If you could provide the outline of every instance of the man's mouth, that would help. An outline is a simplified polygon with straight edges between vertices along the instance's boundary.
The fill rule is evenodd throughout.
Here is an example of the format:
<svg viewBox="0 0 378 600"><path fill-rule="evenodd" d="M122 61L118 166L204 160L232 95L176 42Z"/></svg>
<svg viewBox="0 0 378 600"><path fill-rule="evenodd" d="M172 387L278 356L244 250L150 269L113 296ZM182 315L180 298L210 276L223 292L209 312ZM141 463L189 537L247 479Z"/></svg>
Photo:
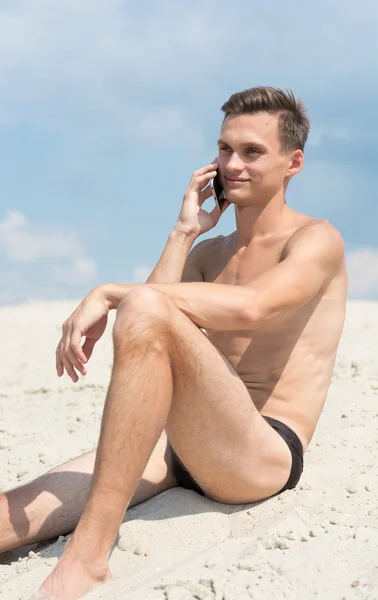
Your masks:
<svg viewBox="0 0 378 600"><path fill-rule="evenodd" d="M225 176L226 181L237 184L238 183L244 183L248 181L247 179L234 178Z"/></svg>

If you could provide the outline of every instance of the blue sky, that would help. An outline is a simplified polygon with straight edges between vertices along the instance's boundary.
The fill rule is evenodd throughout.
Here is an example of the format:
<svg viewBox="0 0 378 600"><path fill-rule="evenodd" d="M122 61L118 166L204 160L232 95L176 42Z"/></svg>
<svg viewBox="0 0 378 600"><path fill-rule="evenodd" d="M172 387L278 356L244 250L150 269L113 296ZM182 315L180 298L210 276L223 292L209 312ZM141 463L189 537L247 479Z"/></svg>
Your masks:
<svg viewBox="0 0 378 600"><path fill-rule="evenodd" d="M350 297L378 299L378 241L376 111L378 96L377 5L372 1L310 2L267 0L263 3L249 0L170 2L103 0L0 0L0 304L39 299L79 298L97 284L105 281L142 282L153 268L176 221L191 172L213 159L222 116L220 108L232 93L258 84L289 88L305 101L313 125L305 155L305 169L289 185L287 200L292 207L313 216L329 219L341 232L345 240L350 278ZM208 236L227 233L234 229L234 216L230 209Z"/></svg>

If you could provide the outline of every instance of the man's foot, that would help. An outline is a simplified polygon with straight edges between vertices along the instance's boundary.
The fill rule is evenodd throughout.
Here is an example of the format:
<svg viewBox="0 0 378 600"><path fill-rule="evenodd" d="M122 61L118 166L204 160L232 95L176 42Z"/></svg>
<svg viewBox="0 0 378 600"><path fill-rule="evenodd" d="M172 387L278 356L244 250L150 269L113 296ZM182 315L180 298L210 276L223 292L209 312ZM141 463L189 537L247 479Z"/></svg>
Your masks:
<svg viewBox="0 0 378 600"><path fill-rule="evenodd" d="M69 542L67 545L65 551L52 572L47 578L36 595L30 600L78 600L98 586L110 579L111 575L107 565L102 566L93 566L90 561L86 562Z"/></svg>

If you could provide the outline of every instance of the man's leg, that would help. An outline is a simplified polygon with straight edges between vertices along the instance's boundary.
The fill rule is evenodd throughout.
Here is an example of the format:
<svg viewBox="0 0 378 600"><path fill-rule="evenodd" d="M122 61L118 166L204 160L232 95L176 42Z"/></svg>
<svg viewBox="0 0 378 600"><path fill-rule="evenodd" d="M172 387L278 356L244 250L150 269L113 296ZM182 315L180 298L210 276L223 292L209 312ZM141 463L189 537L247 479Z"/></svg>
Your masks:
<svg viewBox="0 0 378 600"><path fill-rule="evenodd" d="M0 495L0 553L25 545L43 541L72 532L79 521L90 487L95 460L95 451L91 451L52 470L33 481L8 492ZM172 471L170 451L168 447L165 431L153 451L136 490L130 502L129 507L136 505L160 493L177 485Z"/></svg>
<svg viewBox="0 0 378 600"><path fill-rule="evenodd" d="M108 576L107 565L109 553L123 516L154 447L164 427L176 452L209 497L225 502L242 503L267 497L282 488L290 474L291 456L286 444L258 413L244 385L231 366L203 334L165 295L145 287L129 292L119 307L113 333L115 355L112 375L105 405L100 438L90 493L78 525L58 564L43 586L46 595L61 600L76 600Z"/></svg>

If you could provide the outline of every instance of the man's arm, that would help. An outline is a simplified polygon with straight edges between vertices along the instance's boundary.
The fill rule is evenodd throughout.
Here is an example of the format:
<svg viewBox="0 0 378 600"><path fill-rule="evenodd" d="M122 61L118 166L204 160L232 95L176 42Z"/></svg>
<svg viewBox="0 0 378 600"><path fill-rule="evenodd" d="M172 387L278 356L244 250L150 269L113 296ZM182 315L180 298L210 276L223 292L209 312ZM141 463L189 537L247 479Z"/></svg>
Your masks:
<svg viewBox="0 0 378 600"><path fill-rule="evenodd" d="M199 236L215 227L221 215L215 206L210 213L201 208L203 204L212 194L211 188L208 184L211 178L215 176L217 164L214 162L194 172L183 198L183 202L176 226L170 235L159 261L146 283L178 283L182 280L187 281L202 281L202 277L199 262L202 251L208 240L202 241L188 254L194 242ZM229 204L224 207L223 213Z"/></svg>
<svg viewBox="0 0 378 600"><path fill-rule="evenodd" d="M254 296L252 320L257 323L266 323L274 319L283 320L292 315L295 311L311 302L330 282L339 271L344 263L344 244L341 234L330 224L326 222L312 225L299 230L290 238L286 257L271 269L255 278L249 286Z"/></svg>
<svg viewBox="0 0 378 600"><path fill-rule="evenodd" d="M188 234L176 227L169 236L162 254L155 268L147 280L146 284L155 283L179 283L182 279L184 273L193 271L195 262L198 254L198 246L202 246L203 242L201 242L191 250L192 245L196 239L195 235ZM187 279L190 281L200 281L203 279L197 277L194 272L194 279Z"/></svg>
<svg viewBox="0 0 378 600"><path fill-rule="evenodd" d="M199 236L216 226L222 213L215 206L211 212L203 211L202 206L212 193L208 183L216 174L217 163L212 163L194 172L186 190L176 226L170 235L157 265L147 280L146 285L179 285L179 281L203 281L201 266L201 260L207 240L200 243L188 254L193 243ZM62 376L65 369L74 382L78 380L76 369L82 374L86 373L84 365L89 359L96 343L105 331L108 311L116 305L133 285L111 286L116 292L112 302L105 293L106 285L97 287L88 294L64 323L62 329L62 336L56 351L56 366L58 376ZM84 335L86 339L82 347L81 340ZM228 203L223 210L227 209Z"/></svg>
<svg viewBox="0 0 378 600"><path fill-rule="evenodd" d="M202 328L216 330L231 330L256 329L273 319L284 319L298 309L312 300L333 277L341 266L344 255L344 245L340 233L328 223L321 223L297 231L292 237L289 251L285 259L266 272L258 276L248 286L240 286L201 282L169 284L145 284L168 295L183 313L187 315L195 324ZM134 286L113 284L106 284L102 287L112 308L116 308L124 296Z"/></svg>

